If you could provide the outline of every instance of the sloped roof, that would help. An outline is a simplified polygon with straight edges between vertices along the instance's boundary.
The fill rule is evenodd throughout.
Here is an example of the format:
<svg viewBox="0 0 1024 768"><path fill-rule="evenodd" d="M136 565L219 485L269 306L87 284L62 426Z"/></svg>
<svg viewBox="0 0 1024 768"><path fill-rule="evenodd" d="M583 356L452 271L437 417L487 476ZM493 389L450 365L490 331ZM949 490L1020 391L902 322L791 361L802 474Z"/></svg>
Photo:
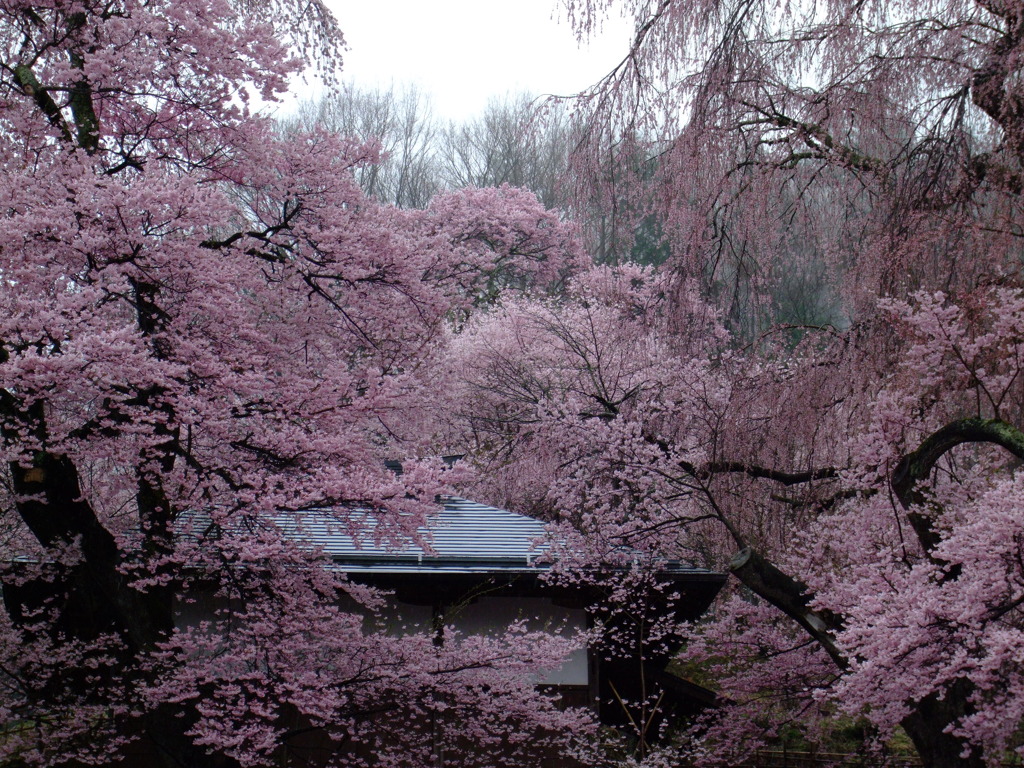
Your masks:
<svg viewBox="0 0 1024 768"><path fill-rule="evenodd" d="M282 511L263 518L286 539L304 548L323 553L334 570L355 574L363 573L381 576L411 574L535 574L549 567L544 557L550 550L549 535L543 522L527 516L454 496L441 499L441 508L411 535L383 529L372 513L363 509ZM717 581L725 579L722 575L677 561L659 563L659 572L671 578L702 581L709 577ZM185 529L205 530L212 522L205 513L188 513Z"/></svg>
<svg viewBox="0 0 1024 768"><path fill-rule="evenodd" d="M422 542L404 538L375 541L375 523L368 513L350 510L348 517L356 526L341 524L336 513L325 511L304 512L300 518L293 516L278 518L275 522L285 535L324 552L338 569L350 572L401 573L435 572L464 573L534 571L537 560L547 551L545 525L536 519L457 497L446 497L440 510L429 517L425 526L418 528L417 535Z"/></svg>

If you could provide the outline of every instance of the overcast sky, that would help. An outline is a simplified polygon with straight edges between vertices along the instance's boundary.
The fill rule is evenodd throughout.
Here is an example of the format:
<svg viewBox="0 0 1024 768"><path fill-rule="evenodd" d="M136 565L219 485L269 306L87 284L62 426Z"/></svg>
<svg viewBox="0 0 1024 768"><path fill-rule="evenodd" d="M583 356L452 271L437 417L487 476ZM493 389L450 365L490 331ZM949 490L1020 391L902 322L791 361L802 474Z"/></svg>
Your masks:
<svg viewBox="0 0 1024 768"><path fill-rule="evenodd" d="M617 17L609 22L602 37L581 49L555 0L390 0L381 3L370 0L329 0L349 45L343 68L344 79L367 87L415 84L432 96L435 116L444 119L460 120L480 113L490 98L517 92L570 94L583 89L611 70L624 56L629 38L629 25Z"/></svg>

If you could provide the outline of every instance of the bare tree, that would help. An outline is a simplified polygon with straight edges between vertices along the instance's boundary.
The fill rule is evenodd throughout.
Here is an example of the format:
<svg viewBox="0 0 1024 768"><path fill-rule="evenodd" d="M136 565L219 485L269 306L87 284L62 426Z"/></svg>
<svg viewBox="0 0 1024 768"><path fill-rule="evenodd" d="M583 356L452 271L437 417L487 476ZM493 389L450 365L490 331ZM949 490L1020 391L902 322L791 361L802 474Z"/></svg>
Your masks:
<svg viewBox="0 0 1024 768"><path fill-rule="evenodd" d="M491 101L480 117L462 124L450 123L440 134L438 144L440 172L446 185L453 188L469 186L499 186L503 184L531 189L547 208L565 208L567 202L561 182L567 166L567 158L570 145L570 129L568 117L557 107L542 114L541 107L530 95L521 94Z"/></svg>
<svg viewBox="0 0 1024 768"><path fill-rule="evenodd" d="M379 144L382 162L361 167L356 170L357 181L366 193L382 201L406 208L423 208L441 187L433 150L437 134L428 97L411 85L398 90L365 90L348 86L319 100L305 102L300 105L297 115L284 123L285 131L292 127L308 128L319 126L331 132Z"/></svg>

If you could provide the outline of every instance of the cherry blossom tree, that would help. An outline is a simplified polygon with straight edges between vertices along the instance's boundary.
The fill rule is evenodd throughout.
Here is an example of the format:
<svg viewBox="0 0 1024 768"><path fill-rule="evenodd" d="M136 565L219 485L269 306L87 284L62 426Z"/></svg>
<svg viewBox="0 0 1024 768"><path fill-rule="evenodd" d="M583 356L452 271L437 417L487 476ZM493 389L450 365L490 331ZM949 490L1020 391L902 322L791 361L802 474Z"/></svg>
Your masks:
<svg viewBox="0 0 1024 768"><path fill-rule="evenodd" d="M105 763L135 750L168 766L265 765L310 758L297 750L312 743L322 764L423 765L444 752L446 764L462 764L469 745L495 764L525 765L587 733L588 721L533 690L530 674L559 663L570 640L512 629L504 639L399 637L365 631L363 619L383 598L324 570L315 555L282 537L268 513L313 508L374 510L384 536L412 532L446 485L440 464L409 459L400 478L384 470L384 458L422 456L439 394L429 375L446 342L445 329L505 287L555 285L581 256L571 228L528 195L509 188L446 193L423 211L401 211L364 196L353 172L374 160L373 148L315 131L282 139L248 104L256 96L273 100L306 57L336 70L341 36L322 2L57 1L0 3L0 197L0 448L3 470L4 540L0 759L23 764Z"/></svg>
<svg viewBox="0 0 1024 768"><path fill-rule="evenodd" d="M880 762L888 739L902 727L927 766L995 764L1020 745L1021 528L1017 470L1022 445L1018 315L1021 299L1019 58L1022 10L1017 3L674 2L624 2L636 22L636 40L620 66L577 102L591 129L574 161L580 200L631 194L638 215L656 215L673 256L661 273L637 273L628 267L585 277L564 302L507 303L497 319L483 318L463 340L467 395L490 405L467 414L466 425L490 458L489 494L530 504L605 544L657 551L732 570L736 587L713 621L694 635L686 658L722 684L723 706L703 724L692 753L702 763L736 760L795 725L812 740L835 721L855 723ZM779 310L780 289L794 273L817 276L831 324L793 326ZM582 36L598 25L608 3L565 3ZM653 158L645 164L607 165L616 156Z"/></svg>
<svg viewBox="0 0 1024 768"><path fill-rule="evenodd" d="M724 315L668 275L626 267L600 269L576 280L570 296L556 302L509 302L497 313L475 319L459 341L465 422L487 459L479 492L550 518L582 538L574 545L588 567L628 550L732 570L737 585L711 622L691 632L685 663L722 686L723 705L694 732L688 749L701 763L733 763L795 722L808 740L828 738L837 721L857 723L877 761L885 760L885 742L902 727L929 765L967 765L1001 760L1017 743L1020 612L1024 582L1015 462L1021 456L1019 365L1021 295L1012 289L989 289L971 306L956 305L946 295L917 294L908 302L885 302L878 328L807 336L797 349L764 338L757 349L735 347L724 327Z"/></svg>

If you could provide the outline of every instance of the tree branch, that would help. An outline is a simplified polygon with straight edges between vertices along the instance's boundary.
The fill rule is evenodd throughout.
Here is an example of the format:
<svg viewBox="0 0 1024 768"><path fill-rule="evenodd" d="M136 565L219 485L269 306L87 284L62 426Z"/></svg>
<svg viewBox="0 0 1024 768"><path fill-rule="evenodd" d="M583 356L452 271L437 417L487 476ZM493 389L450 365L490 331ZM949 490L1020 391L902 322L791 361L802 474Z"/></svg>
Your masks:
<svg viewBox="0 0 1024 768"><path fill-rule="evenodd" d="M951 449L963 443L988 443L1000 446L1018 458L1024 461L1024 433L1012 425L999 419L986 419L971 417L951 422L927 437L915 451L903 456L894 469L890 482L895 495L904 509L908 511L908 517L925 551L931 553L939 542L939 536L934 529L932 520L926 515L912 509L924 505L927 500L918 488L918 484L929 476L937 461Z"/></svg>
<svg viewBox="0 0 1024 768"><path fill-rule="evenodd" d="M73 137L64 119L60 109L48 92L46 88L41 85L29 66L25 65L19 65L14 68L15 77L24 92L31 97L53 126L60 130L62 138L67 142L71 142Z"/></svg>
<svg viewBox="0 0 1024 768"><path fill-rule="evenodd" d="M838 475L838 469L831 467L825 467L798 472L781 471L743 462L729 461L720 461L710 462L700 467L685 461L680 461L679 466L694 477L705 478L715 474L724 473L742 473L754 478L768 479L786 486L801 484L820 479L835 479Z"/></svg>
<svg viewBox="0 0 1024 768"><path fill-rule="evenodd" d="M729 569L745 586L798 623L823 649L840 669L845 670L849 666L846 657L839 651L834 642L834 632L842 627L842 619L831 612L814 610L809 605L813 597L808 586L784 573L752 548L746 546L730 560Z"/></svg>

